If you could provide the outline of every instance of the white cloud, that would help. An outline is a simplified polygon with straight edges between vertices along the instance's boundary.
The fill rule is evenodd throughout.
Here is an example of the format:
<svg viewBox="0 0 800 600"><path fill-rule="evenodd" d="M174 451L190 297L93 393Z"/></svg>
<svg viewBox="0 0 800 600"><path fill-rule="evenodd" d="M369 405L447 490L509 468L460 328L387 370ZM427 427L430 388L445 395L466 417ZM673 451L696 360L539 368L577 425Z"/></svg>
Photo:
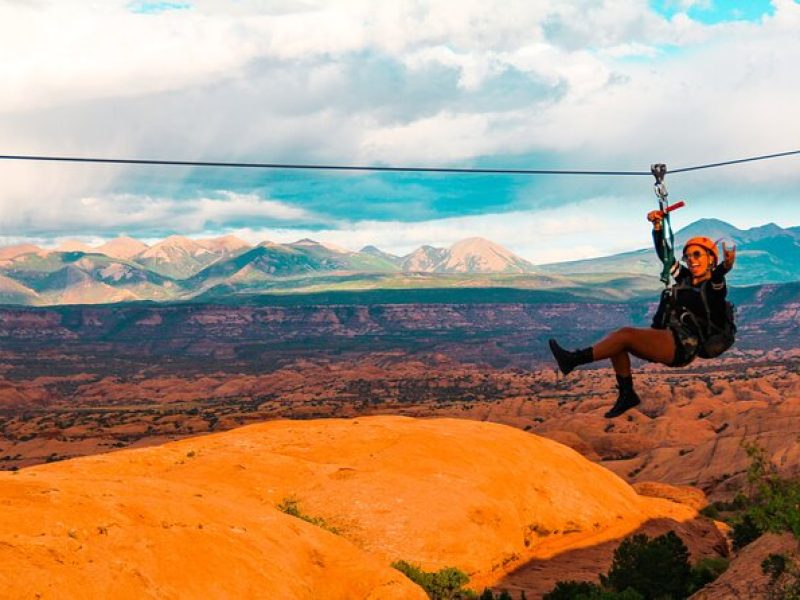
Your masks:
<svg viewBox="0 0 800 600"><path fill-rule="evenodd" d="M0 52L8 58L0 66L4 86L0 112L193 89L184 102L205 104L216 93L218 113L229 114L239 101L250 109L236 119L223 119L226 130L213 130L220 116L209 114L210 131L174 113L192 106L165 106L173 114L159 115L157 101L148 107L131 106L127 118L146 125L130 132L132 151L154 136L191 142L216 137L214 146L232 152L293 146L298 134L279 127L286 106L298 106L306 119L322 112L330 117L316 129L320 145L338 147L330 135L337 121L346 120L361 143L343 149L367 158L378 137L388 152L407 149L409 137L424 154L431 138L452 134L452 124L480 122L477 135L487 138L481 145L457 139L437 154L439 163L462 159L503 146L522 123L529 143L512 151L539 150L566 151L603 144L625 154L631 130L641 133L656 119L685 122L694 133L708 127L707 139L741 118L729 101L751 84L741 66L774 63L765 96L748 103L747 110L767 112L769 102L794 97L791 83L799 45L791 25L800 19L798 5L791 0L776 2L776 15L763 23L706 27L690 21L667 21L650 12L645 1L509 3L501 12L487 2L374 2L352 0L324 2L244 3L198 2L193 9L148 15L130 13L125 2L108 2L92 7L74 1L0 4ZM557 101L548 96L508 119L508 110L449 111L412 115L401 123L377 117L368 103L353 113L346 98L361 91L352 88L360 53L382 53L418 76L425 66L436 65L458 71L459 88L447 91L454 96L492 84L490 78L512 68L555 90L564 89ZM659 63L625 64L619 58L657 56L663 44L690 45L700 41L708 46L686 49L693 56L677 59L666 56ZM246 142L253 118L277 126L276 135ZM202 89L228 79L237 95ZM158 124L172 116L173 127L145 127L151 120ZM19 134L37 135L44 142L49 132L27 130ZM287 90L264 85L275 77ZM764 52L750 53L750 44L766 46ZM263 64L259 71L248 70L252 64ZM680 140L669 140L672 147L680 148Z"/></svg>
<svg viewBox="0 0 800 600"><path fill-rule="evenodd" d="M281 202L261 199L257 196L220 192L217 198L199 198L180 201L162 198L116 196L82 198L79 208L72 207L70 221L65 224L59 212L39 214L35 223L42 236L0 236L0 246L27 241L52 247L67 239L75 239L96 246L122 232L152 243L173 232L195 238L215 237L225 231L254 244L267 240L284 243L310 238L354 251L371 244L396 255L404 255L423 245L447 247L467 237L483 237L500 244L535 264L585 259L650 247L650 226L644 217L656 204L644 195L629 197L595 197L577 204L535 211L518 211L408 222L392 220L331 221L328 227L307 228L291 225L297 221L323 221L315 215ZM725 203L709 205L689 199L689 206L673 216L673 227L677 230L699 218L720 217L743 229L773 221L785 227L796 224L793 211L777 210L765 220L760 204L744 206L746 210L728 214L724 212ZM94 234L86 235L84 222L91 221ZM67 235L49 235L48 231L70 231ZM31 213L22 213L19 218L32 220Z"/></svg>
<svg viewBox="0 0 800 600"><path fill-rule="evenodd" d="M601 56L605 56L610 58L617 59L633 57L644 57L653 58L662 53L657 47L651 45L639 43L624 43L606 48L601 51Z"/></svg>
<svg viewBox="0 0 800 600"><path fill-rule="evenodd" d="M475 54L460 54L445 46L435 46L422 49L405 57L404 62L410 69L419 69L433 64L460 70L458 83L460 88L466 90L477 90L487 77L492 74L496 74L502 67L501 63L490 53L481 55Z"/></svg>
<svg viewBox="0 0 800 600"><path fill-rule="evenodd" d="M416 160L423 164L469 159L475 156L490 153L497 150L497 139L489 135L488 128L492 118L485 114L455 114L444 112L431 117L420 119L407 124L390 125L373 128L365 134L362 140L359 162L383 161L390 164L405 163ZM444 161L440 160L444 157L448 158Z"/></svg>
<svg viewBox="0 0 800 600"><path fill-rule="evenodd" d="M78 208L73 207L70 220L65 224L58 211L36 215L35 228L43 234L23 237L0 235L0 246L28 241L48 247L73 238L95 247L123 232L151 243L173 232L195 238L213 237L220 234L219 224L224 222L273 223L261 226L227 226L224 230L254 244L268 240L285 244L306 237L355 251L367 245L375 245L390 253L404 255L423 245L447 247L467 237L483 237L501 244L526 259L539 264L597 256L647 246L649 238L649 226L639 212L624 219L616 218L606 212L610 204L621 202L601 197L581 204L577 213L569 207L536 212L526 211L437 219L419 222L383 221L333 221L328 228L283 227L279 223L284 220L311 219L315 216L289 205L252 196L220 192L219 197L179 201L161 198L117 196L81 198ZM82 233L86 221L92 223L93 234ZM48 235L49 231L69 231L66 235ZM33 215L24 212L17 218L32 219ZM143 230L151 231L150 235L136 234Z"/></svg>
<svg viewBox="0 0 800 600"><path fill-rule="evenodd" d="M619 204L629 205L629 200L594 198L575 207L551 209L537 212L523 211L429 220L420 222L376 221L339 222L329 229L243 228L233 231L236 235L253 243L258 243L265 240L286 243L305 237L334 244L355 251L367 245L374 245L385 251L399 255L407 254L422 245L448 247L460 240L470 237L483 237L501 244L526 259L538 264L598 256L649 246L650 228L644 216L651 207L645 204L636 212L629 211L624 218L616 217L609 208Z"/></svg>
<svg viewBox="0 0 800 600"><path fill-rule="evenodd" d="M126 10L123 3L111 2L94 4L59 2L32 5L0 4L0 53L7 58L0 63L0 78L4 83L4 92L0 98L0 112L19 111L77 102L89 99L149 94L201 84L212 78L229 76L246 61L258 55L259 45L247 31L240 31L230 19L215 20L201 15L187 15L182 11L154 15L134 14Z"/></svg>
<svg viewBox="0 0 800 600"><path fill-rule="evenodd" d="M0 206L0 218L5 230L0 233L10 237L15 229L25 228L35 235L63 232L74 234L91 231L94 236L107 232L111 238L119 231L134 233L139 231L192 234L209 230L220 230L244 222L267 224L279 224L284 222L315 221L321 220L307 210L280 201L265 199L253 194L240 194L223 191L212 197L201 197L181 199L120 194L84 197L72 202L65 200L44 206L28 205L12 209Z"/></svg>
<svg viewBox="0 0 800 600"><path fill-rule="evenodd" d="M0 3L0 82L0 132L5 152L303 162L373 163L433 165L467 163L481 156L544 153L565 167L641 169L659 159L674 167L796 148L800 128L798 63L800 59L800 2L774 0L775 14L756 23L723 23L708 27L680 13L668 21L650 10L645 0L506 2L501 10L484 0L444 0L433 2L348 0L279 2L196 0L191 9L149 15L133 14L124 0L89 4L76 0ZM296 226L318 218L296 203L196 197L194 203L168 199L166 188L177 189L184 171L135 171L170 181L151 203L128 214L105 203L129 169L34 164L0 165L0 219L17 233L79 228L75 199L96 197L104 210L94 209L86 225L100 231L118 224L132 229L182 214L179 224L195 230L250 214ZM756 186L794 190L800 182L796 159L784 159L684 177L695 195L729 189L732 197ZM485 216L427 222L418 226L376 223L363 242L376 243L396 229L425 243L455 237L483 222L497 226L498 242L515 235L502 228L505 217ZM585 183L564 179L558 182L563 203L579 202L598 193ZM572 233L573 241L562 253L592 251ZM615 239L599 236L593 245L607 253ZM343 236L369 230L364 222L357 231L343 220ZM515 244L526 252L544 254L521 240ZM568 221L577 205L559 214ZM698 2L679 0L684 11ZM503 76L514 81L505 89Z"/></svg>
<svg viewBox="0 0 800 600"><path fill-rule="evenodd" d="M334 60L346 53L376 51L410 63L434 59L462 70L461 82L468 89L479 84L486 73L502 64L502 55L534 43L548 43L543 28L556 17L570 23L570 31L561 34L568 44L570 35L578 35L584 44L603 46L629 43L630 27L648 25L636 35L645 41L652 32L661 40L669 27L648 13L644 2L604 2L589 10L595 23L588 23L582 3L549 3L507 2L502 11L487 2L443 0L427 3L406 1L377 3L366 0L342 0L326 2L285 3L270 11L270 3L199 2L190 10L143 14L131 13L127 2L109 1L95 6L72 0L31 4L0 2L0 52L12 60L4 60L0 68L5 93L0 98L0 110L19 110L102 97L148 94L200 84L224 77L238 76L249 61L260 59L290 62L312 61L321 57ZM572 62L568 53L561 57Z"/></svg>

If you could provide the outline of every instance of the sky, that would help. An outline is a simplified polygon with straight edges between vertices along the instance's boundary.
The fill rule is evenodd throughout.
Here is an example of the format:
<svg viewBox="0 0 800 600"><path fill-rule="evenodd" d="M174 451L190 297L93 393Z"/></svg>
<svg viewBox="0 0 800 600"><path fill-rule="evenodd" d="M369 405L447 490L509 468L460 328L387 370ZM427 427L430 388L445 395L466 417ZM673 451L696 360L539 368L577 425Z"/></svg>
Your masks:
<svg viewBox="0 0 800 600"><path fill-rule="evenodd" d="M648 171L654 161L675 168L800 149L800 77L800 2L796 0L519 0L407 0L200 0L170 1L0 0L0 154L315 164ZM307 237L355 250L369 244L402 255L424 244L444 247L471 236L487 237L534 263L589 258L648 246L649 228L644 215L657 206L651 177L460 175L245 170L0 161L0 243L33 242L51 246L66 238L95 242L126 234L151 242L175 233L197 238L233 233L250 242L288 242ZM718 218L744 229L773 222L785 227L800 225L800 155L666 177L671 200L686 200L687 206L673 215L675 229L702 218Z"/></svg>

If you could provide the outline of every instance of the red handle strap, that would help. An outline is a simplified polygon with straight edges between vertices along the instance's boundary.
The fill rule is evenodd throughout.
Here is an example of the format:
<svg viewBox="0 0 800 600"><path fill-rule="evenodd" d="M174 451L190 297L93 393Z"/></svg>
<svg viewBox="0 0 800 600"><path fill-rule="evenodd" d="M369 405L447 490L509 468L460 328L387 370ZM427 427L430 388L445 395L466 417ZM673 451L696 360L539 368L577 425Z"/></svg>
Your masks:
<svg viewBox="0 0 800 600"><path fill-rule="evenodd" d="M685 202L684 201L680 201L668 206L664 209L664 213L668 213L678 209L685 206Z"/></svg>

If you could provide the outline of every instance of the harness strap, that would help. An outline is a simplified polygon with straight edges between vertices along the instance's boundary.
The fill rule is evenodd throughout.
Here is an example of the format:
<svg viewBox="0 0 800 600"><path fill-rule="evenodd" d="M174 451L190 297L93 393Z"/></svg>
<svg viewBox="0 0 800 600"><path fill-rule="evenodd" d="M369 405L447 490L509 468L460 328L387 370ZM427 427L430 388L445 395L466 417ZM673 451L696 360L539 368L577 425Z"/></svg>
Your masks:
<svg viewBox="0 0 800 600"><path fill-rule="evenodd" d="M702 320L685 306L681 308L681 314L678 314L677 297L677 290L681 288L689 288L694 287L676 283L668 288L668 295L669 311L665 316L665 320L669 320L671 314L681 322L683 313L689 316L697 328L698 334L703 341L715 332L723 333L726 328L717 326L713 321L711 317L711 312L707 297L707 285L708 281L703 281L700 285L699 293L702 301L705 313L705 321Z"/></svg>
<svg viewBox="0 0 800 600"><path fill-rule="evenodd" d="M677 264L674 253L674 235L671 226L669 213L665 213L663 220L664 233L662 242L663 252L663 266L660 279L665 285L669 287L670 277L675 275ZM661 206L662 212L664 207L665 206ZM665 202L660 202L660 204L665 204Z"/></svg>
<svg viewBox="0 0 800 600"><path fill-rule="evenodd" d="M708 328L709 328L709 334L712 330L716 330L718 332L724 332L725 328L716 325L711 318L711 314L710 307L708 302L706 289L708 280L701 284L700 292L702 301L706 312Z"/></svg>
<svg viewBox="0 0 800 600"><path fill-rule="evenodd" d="M664 181L667 171L666 165L661 163L651 165L651 172L655 178L656 182L654 188L655 193L659 200L659 209L663 215L663 220L664 234L662 237L662 258L663 268L659 279L669 288L670 276L675 276L677 264L674 253L674 235L671 226L667 200L668 192Z"/></svg>

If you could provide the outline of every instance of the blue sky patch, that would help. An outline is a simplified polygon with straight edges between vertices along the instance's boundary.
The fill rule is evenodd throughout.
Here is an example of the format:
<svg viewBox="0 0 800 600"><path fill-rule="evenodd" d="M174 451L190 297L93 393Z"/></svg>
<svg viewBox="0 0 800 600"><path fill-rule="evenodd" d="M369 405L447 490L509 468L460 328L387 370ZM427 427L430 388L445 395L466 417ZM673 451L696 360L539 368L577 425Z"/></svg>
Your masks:
<svg viewBox="0 0 800 600"><path fill-rule="evenodd" d="M709 0L695 4L687 10L682 7L683 3L678 0L651 0L650 5L652 9L666 18L671 18L678 13L685 12L692 20L708 25L737 21L747 21L756 22L766 15L773 15L775 9L770 0L750 0L743 2L736 0Z"/></svg>
<svg viewBox="0 0 800 600"><path fill-rule="evenodd" d="M193 8L189 2L147 1L141 1L132 2L127 6L131 12L139 14L157 14L169 11L180 10L187 10Z"/></svg>
<svg viewBox="0 0 800 600"><path fill-rule="evenodd" d="M190 201L197 198L212 197L220 190L243 194L255 194L261 197L284 202L310 211L325 221L340 219L349 220L393 220L406 222L504 211L516 205L516 199L523 185L530 185L529 178L522 176L429 174L411 173L336 173L316 171L266 171L238 172L216 169L194 169L180 179L155 175L152 169L144 169L118 182L117 193L132 193L143 196L181 198ZM259 222L261 226L277 225L271 222ZM301 223L305 227L313 228L315 224Z"/></svg>

